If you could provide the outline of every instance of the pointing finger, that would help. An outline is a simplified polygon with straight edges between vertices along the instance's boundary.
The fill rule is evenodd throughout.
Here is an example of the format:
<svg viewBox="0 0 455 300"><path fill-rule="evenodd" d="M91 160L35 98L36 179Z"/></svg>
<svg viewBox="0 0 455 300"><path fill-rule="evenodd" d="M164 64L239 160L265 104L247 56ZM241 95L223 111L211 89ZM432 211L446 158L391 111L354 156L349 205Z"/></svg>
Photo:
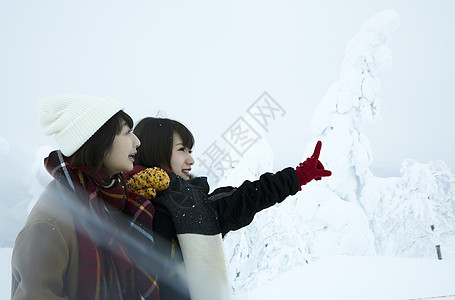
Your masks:
<svg viewBox="0 0 455 300"><path fill-rule="evenodd" d="M314 154L313 152L312 158L318 159L319 157L322 145L322 142L320 141L318 141L315 147Z"/></svg>

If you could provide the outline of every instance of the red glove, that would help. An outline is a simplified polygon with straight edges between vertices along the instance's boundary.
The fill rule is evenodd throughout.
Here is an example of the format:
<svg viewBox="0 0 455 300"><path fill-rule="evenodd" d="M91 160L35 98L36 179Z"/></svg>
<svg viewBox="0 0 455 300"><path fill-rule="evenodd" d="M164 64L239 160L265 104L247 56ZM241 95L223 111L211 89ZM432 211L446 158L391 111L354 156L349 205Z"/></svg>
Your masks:
<svg viewBox="0 0 455 300"><path fill-rule="evenodd" d="M296 168L296 172L298 180L300 187L300 191L302 186L314 179L317 180L321 180L322 177L326 177L332 174L330 170L325 170L323 164L319 161L319 157L322 145L322 141L318 141L315 148L313 155L309 158L307 158L304 162L299 164Z"/></svg>

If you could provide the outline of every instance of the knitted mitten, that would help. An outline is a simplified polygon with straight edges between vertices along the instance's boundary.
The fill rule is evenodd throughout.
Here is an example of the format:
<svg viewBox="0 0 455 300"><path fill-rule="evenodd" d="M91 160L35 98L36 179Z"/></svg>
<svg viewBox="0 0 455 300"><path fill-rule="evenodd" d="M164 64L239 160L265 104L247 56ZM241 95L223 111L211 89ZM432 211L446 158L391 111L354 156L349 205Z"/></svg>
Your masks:
<svg viewBox="0 0 455 300"><path fill-rule="evenodd" d="M296 168L296 172L298 180L300 187L300 191L302 186L314 179L319 181L323 177L331 176L329 175L333 174L329 170L325 170L323 164L319 161L319 157L322 145L322 141L318 141L315 148L313 155L305 160L304 162L299 164Z"/></svg>
<svg viewBox="0 0 455 300"><path fill-rule="evenodd" d="M131 177L127 182L128 189L149 199L155 198L157 191L162 191L168 188L170 183L170 178L166 171L160 168L155 167L153 168L147 168Z"/></svg>

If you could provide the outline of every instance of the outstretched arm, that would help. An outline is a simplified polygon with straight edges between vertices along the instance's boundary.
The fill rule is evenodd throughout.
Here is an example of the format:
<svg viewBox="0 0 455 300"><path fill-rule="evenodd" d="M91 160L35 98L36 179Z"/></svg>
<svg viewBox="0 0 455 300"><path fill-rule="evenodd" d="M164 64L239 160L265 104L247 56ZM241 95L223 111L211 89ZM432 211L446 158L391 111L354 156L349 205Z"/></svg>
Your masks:
<svg viewBox="0 0 455 300"><path fill-rule="evenodd" d="M251 223L256 213L286 199L289 195L293 195L298 192L299 186L295 170L289 167L274 174L268 173L261 175L260 179L255 181L246 181L237 188L227 187L216 189L209 197L210 204L218 214L218 219L223 235L232 230L237 230Z"/></svg>
<svg viewBox="0 0 455 300"><path fill-rule="evenodd" d="M223 235L232 230L237 230L251 223L256 213L277 203L281 202L290 195L294 195L304 185L314 179L319 181L322 177L331 176L331 171L325 169L319 159L322 143L319 141L316 145L313 155L294 169L288 168L274 174L270 173L263 174L258 181L245 181L239 188L227 187L220 188L214 191L209 197L209 201L211 205L217 213L220 226Z"/></svg>

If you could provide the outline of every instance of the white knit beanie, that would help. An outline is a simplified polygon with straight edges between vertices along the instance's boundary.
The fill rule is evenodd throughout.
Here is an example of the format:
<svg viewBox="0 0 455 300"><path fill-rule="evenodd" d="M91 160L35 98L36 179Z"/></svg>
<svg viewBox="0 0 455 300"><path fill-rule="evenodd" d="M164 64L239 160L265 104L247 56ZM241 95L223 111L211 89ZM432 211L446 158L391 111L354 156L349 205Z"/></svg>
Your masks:
<svg viewBox="0 0 455 300"><path fill-rule="evenodd" d="M70 156L76 152L103 124L119 111L123 109L123 105L115 99L108 97L103 98L80 94L61 94L39 100L38 106L40 117L40 122L43 132L47 135L54 135L61 151L66 156Z"/></svg>

